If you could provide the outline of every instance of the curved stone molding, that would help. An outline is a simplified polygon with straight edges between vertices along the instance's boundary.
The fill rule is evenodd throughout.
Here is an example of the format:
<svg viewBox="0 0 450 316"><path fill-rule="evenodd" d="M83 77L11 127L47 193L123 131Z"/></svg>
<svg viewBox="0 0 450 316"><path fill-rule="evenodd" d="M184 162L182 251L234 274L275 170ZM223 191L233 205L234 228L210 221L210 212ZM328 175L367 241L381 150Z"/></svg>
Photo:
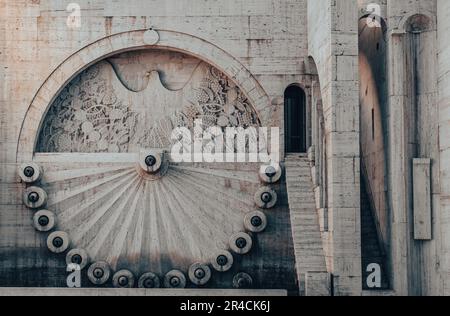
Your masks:
<svg viewBox="0 0 450 316"><path fill-rule="evenodd" d="M392 31L395 33L407 33L410 26L411 19L417 16L421 16L422 17L429 23L426 27L426 31L429 31L436 30L437 26L436 17L435 13L425 10L421 10L420 14L416 11L410 11L405 13L398 22L398 26Z"/></svg>
<svg viewBox="0 0 450 316"><path fill-rule="evenodd" d="M20 134L17 152L17 162L24 162L32 159L41 123L50 106L57 96L59 92L74 76L100 60L120 52L137 50L149 47L149 45L144 42L144 33L148 30L138 30L113 35L99 40L85 47L71 56L60 65L43 84L34 98L27 112ZM157 44L150 47L181 51L194 56L216 67L239 86L249 101L255 108L263 125L270 126L271 114L272 109L269 98L257 81L244 66L233 57L218 47L202 39L186 34L172 31L158 30L161 39Z"/></svg>

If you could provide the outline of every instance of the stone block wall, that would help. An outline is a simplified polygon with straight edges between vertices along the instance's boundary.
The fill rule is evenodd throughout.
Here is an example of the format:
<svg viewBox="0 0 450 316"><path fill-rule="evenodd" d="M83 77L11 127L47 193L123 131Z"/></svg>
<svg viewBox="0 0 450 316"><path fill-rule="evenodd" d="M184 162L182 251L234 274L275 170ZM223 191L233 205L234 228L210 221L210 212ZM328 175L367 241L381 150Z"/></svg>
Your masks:
<svg viewBox="0 0 450 316"><path fill-rule="evenodd" d="M359 115L358 98L359 94L358 71L358 44L357 40L358 26L358 10L355 1L309 1L308 11L309 21L309 53L317 65L322 94L323 108L325 120L325 131L327 140L328 174L328 212L329 230L323 234L328 266L333 275L335 295L359 295L361 291L361 271L359 195ZM352 170L343 176L341 170Z"/></svg>

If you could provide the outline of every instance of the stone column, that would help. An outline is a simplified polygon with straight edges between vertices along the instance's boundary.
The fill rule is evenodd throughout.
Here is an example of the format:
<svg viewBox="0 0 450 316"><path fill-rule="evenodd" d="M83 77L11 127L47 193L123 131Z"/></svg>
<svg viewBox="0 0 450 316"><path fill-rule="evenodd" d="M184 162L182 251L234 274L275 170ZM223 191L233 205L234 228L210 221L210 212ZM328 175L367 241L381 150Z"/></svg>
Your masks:
<svg viewBox="0 0 450 316"><path fill-rule="evenodd" d="M450 296L450 38L448 35L450 32L450 1L446 0L437 0L438 24L438 41L439 45L438 62L439 118L440 156L440 212L441 216L440 221L442 239L441 258L440 262L441 274L441 279L443 283L443 291L442 295Z"/></svg>
<svg viewBox="0 0 450 316"><path fill-rule="evenodd" d="M333 277L335 295L360 295L362 291L361 267L360 179L359 156L360 152L359 141L359 87L358 64L358 6L356 0L315 0L308 3L309 50L317 65L321 86L325 124L326 151L327 161L325 161L327 171L328 201L329 231L325 238L327 261Z"/></svg>

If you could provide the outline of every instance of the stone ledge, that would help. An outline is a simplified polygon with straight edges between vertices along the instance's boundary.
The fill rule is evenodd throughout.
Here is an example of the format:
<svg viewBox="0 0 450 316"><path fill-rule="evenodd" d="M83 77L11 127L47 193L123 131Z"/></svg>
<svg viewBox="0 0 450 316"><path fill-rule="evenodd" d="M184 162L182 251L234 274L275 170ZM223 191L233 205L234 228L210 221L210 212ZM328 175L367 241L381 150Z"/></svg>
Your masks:
<svg viewBox="0 0 450 316"><path fill-rule="evenodd" d="M174 296L185 297L189 296L206 297L218 296L221 297L254 297L277 296L287 296L287 290L237 290L201 289L111 289L101 288L97 289L91 288L74 289L64 288L0 288L0 296Z"/></svg>

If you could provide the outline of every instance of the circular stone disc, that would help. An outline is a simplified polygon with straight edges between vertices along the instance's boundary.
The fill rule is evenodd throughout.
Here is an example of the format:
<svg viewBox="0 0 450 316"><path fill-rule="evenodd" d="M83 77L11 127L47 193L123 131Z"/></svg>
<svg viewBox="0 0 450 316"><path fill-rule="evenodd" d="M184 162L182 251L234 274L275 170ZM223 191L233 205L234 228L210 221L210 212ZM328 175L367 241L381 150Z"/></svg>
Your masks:
<svg viewBox="0 0 450 316"><path fill-rule="evenodd" d="M191 265L188 273L190 281L194 284L200 286L207 284L211 277L211 271L209 267L207 265L199 263L194 263L196 264ZM197 271L201 270L199 271L201 271L203 275L201 276L196 275Z"/></svg>
<svg viewBox="0 0 450 316"><path fill-rule="evenodd" d="M180 271L176 270L172 270L165 275L164 280L164 287L167 288L185 288L186 286L186 278L184 274ZM176 281L177 279L178 285L173 285L172 281L175 277Z"/></svg>
<svg viewBox="0 0 450 316"><path fill-rule="evenodd" d="M42 207L46 204L47 200L47 193L41 188L34 186L33 186L24 190L23 197L23 202L28 208L33 209L37 209ZM29 197L31 193L37 193L38 195L38 200L34 202L30 201Z"/></svg>
<svg viewBox="0 0 450 316"><path fill-rule="evenodd" d="M263 212L259 211L255 211L247 214L244 220L244 224L246 229L251 232L255 233L259 233L263 232L266 228L268 223L266 215ZM254 221L255 217L259 222L260 220L260 225L254 225L253 221Z"/></svg>
<svg viewBox="0 0 450 316"><path fill-rule="evenodd" d="M26 163L22 165L18 168L18 172L19 176L24 183L28 183L29 184L33 183L37 181L41 178L42 173L40 167L35 163ZM32 171L32 174L27 175L25 171Z"/></svg>
<svg viewBox="0 0 450 316"><path fill-rule="evenodd" d="M272 184L278 182L280 179L282 175L282 170L279 163L270 163L272 164L260 166L260 169L259 174L262 181L268 184Z"/></svg>
<svg viewBox="0 0 450 316"><path fill-rule="evenodd" d="M58 231L50 234L47 239L47 246L50 251L54 253L59 254L64 252L69 248L70 244L70 240L68 234L64 232ZM59 248L58 246L54 245L54 240L58 238L62 240L62 244Z"/></svg>
<svg viewBox="0 0 450 316"><path fill-rule="evenodd" d="M269 187L262 187L256 192L254 197L255 203L257 206L263 209L270 209L274 207L276 205L277 201L277 194L274 190ZM265 192L266 193L270 194L271 198L271 200L267 203L262 200L262 196Z"/></svg>
<svg viewBox="0 0 450 316"><path fill-rule="evenodd" d="M228 271L232 268L234 261L233 255L228 251L224 250L223 250L216 253L211 260L211 264L214 269L219 272L224 272ZM223 265L218 262L221 256L225 257L227 261L226 264Z"/></svg>
<svg viewBox="0 0 450 316"><path fill-rule="evenodd" d="M252 248L253 241L250 235L246 233L241 232L234 235L230 238L230 249L237 254L244 255L248 253L249 253ZM237 246L237 242L242 239L245 240L245 246L241 248Z"/></svg>
<svg viewBox="0 0 450 316"><path fill-rule="evenodd" d="M95 285L102 285L106 283L109 280L111 272L109 265L105 262L96 262L89 267L88 272L87 274L90 281L92 283ZM101 269L99 270L103 271L103 275L100 277L96 277L93 273L97 270L95 269Z"/></svg>
<svg viewBox="0 0 450 316"><path fill-rule="evenodd" d="M135 278L132 272L131 272L127 270L122 270L115 273L112 280L113 286L116 288L133 288L135 283ZM121 280L122 281L125 280L127 284L121 284Z"/></svg>
<svg viewBox="0 0 450 316"><path fill-rule="evenodd" d="M138 287L141 288L160 288L161 286L159 277L155 274L150 272L148 273L146 273L141 276L138 281ZM150 282L152 285L152 287L147 286L146 283L146 282Z"/></svg>
<svg viewBox="0 0 450 316"><path fill-rule="evenodd" d="M86 251L82 249L74 249L70 251L69 252L66 257L66 263L67 265L72 264L77 264L80 266L80 270L82 270L88 265L89 261L89 257ZM76 263L73 262L73 258L78 255L81 259L81 263L80 264Z"/></svg>
<svg viewBox="0 0 450 316"><path fill-rule="evenodd" d="M139 153L137 167L138 172L144 179L152 181L157 180L164 176L168 172L169 162L167 156L163 151L150 150L148 151L142 151ZM150 156L154 157L155 160L153 165L149 166L146 162L146 158Z"/></svg>
<svg viewBox="0 0 450 316"><path fill-rule="evenodd" d="M238 273L233 279L233 287L239 289L243 289L247 288L247 289L251 287L253 283L253 279L252 278L249 274L245 273Z"/></svg>
<svg viewBox="0 0 450 316"><path fill-rule="evenodd" d="M157 31L152 29L148 29L144 34L144 35L143 39L145 44L150 45L155 45L159 42L160 38L160 37Z"/></svg>
<svg viewBox="0 0 450 316"><path fill-rule="evenodd" d="M34 214L33 220L34 226L37 231L44 232L48 232L55 228L56 224L56 216L54 213L47 210L41 210ZM41 225L40 220L41 217L45 217L49 220L47 225Z"/></svg>

